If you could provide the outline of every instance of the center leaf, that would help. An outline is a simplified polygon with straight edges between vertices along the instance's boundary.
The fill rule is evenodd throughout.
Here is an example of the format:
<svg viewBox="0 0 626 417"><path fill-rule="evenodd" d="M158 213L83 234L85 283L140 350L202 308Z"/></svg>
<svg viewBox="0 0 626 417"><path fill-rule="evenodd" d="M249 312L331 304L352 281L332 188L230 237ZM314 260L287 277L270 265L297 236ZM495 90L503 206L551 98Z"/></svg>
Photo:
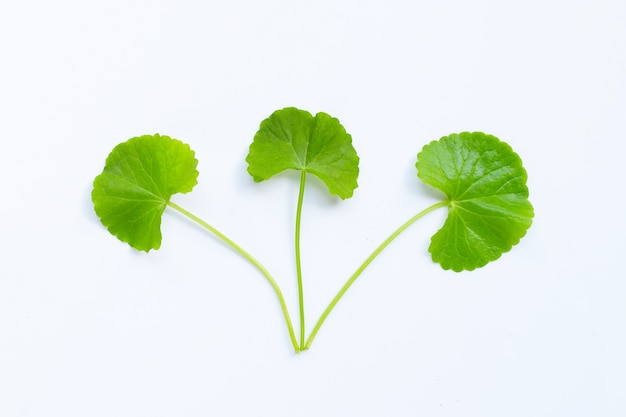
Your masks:
<svg viewBox="0 0 626 417"><path fill-rule="evenodd" d="M359 158L352 144L352 138L338 120L325 113L321 112L312 117L310 112L290 107L276 111L262 122L249 149L249 153L246 159L249 173L256 182L264 181L287 169L302 170L315 175L325 183L331 194L337 195L342 199L350 198L357 187L358 168Z"/></svg>

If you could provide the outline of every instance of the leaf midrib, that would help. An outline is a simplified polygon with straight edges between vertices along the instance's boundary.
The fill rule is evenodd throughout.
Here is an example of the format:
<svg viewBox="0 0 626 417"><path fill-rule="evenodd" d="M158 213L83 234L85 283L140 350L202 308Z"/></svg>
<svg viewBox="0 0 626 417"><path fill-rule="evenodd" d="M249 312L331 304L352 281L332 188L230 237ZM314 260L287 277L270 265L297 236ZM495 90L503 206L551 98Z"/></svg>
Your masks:
<svg viewBox="0 0 626 417"><path fill-rule="evenodd" d="M140 190L144 192L149 195L153 196L159 201L167 203L168 199L153 192L141 186L137 182L133 182L127 179L126 177L119 174L112 174L112 172L109 176L114 177L119 179L119 182L127 184L133 188ZM161 192L160 187L156 187L159 192ZM154 182L150 176L153 183L154 185ZM150 200L145 199L148 201Z"/></svg>

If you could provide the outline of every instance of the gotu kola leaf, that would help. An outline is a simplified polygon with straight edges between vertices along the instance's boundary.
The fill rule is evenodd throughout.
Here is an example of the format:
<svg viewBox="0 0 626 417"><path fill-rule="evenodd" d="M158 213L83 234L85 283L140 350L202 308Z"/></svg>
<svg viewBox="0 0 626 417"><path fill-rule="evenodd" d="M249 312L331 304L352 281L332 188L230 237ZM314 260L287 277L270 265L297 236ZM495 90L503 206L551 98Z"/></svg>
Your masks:
<svg viewBox="0 0 626 417"><path fill-rule="evenodd" d="M534 212L528 199L527 174L518 155L505 143L493 136L478 132L464 132L444 137L425 146L418 156L417 164L418 176L424 182L444 192L449 201L448 216L443 226L432 238L429 248L433 261L440 263L443 268L457 271L477 269L498 258L519 242L531 225Z"/></svg>
<svg viewBox="0 0 626 417"><path fill-rule="evenodd" d="M197 161L190 147L178 140L157 134L135 137L116 146L109 155L102 173L94 179L92 195L95 211L102 223L111 233L137 250L149 251L160 247L162 237L160 228L162 215L172 195L191 191L197 182Z"/></svg>
<svg viewBox="0 0 626 417"><path fill-rule="evenodd" d="M275 175L288 169L303 170L316 176L324 182L331 193L343 199L351 197L357 186L358 168L359 159L353 146L351 137L337 119L321 111L313 117L309 112L291 107L275 111L270 117L263 121L251 144L247 158L249 174L258 182L268 179Z"/></svg>

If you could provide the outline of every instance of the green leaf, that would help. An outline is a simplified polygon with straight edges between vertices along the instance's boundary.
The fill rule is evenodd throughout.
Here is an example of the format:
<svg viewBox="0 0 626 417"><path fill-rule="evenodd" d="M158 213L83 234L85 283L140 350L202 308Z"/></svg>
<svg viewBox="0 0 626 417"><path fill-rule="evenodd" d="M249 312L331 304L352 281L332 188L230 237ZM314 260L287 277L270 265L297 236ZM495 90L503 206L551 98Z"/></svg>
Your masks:
<svg viewBox="0 0 626 417"><path fill-rule="evenodd" d="M107 158L103 172L94 179L92 198L95 211L102 223L111 233L137 250L147 251L160 248L162 238L160 229L162 213L173 194L190 192L197 183L197 161L190 147L178 140L157 134L135 137L116 146Z"/></svg>
<svg viewBox="0 0 626 417"><path fill-rule="evenodd" d="M351 197L357 186L358 168L359 159L352 145L351 137L337 119L321 112L313 116L309 112L291 107L276 111L268 118L263 121L251 144L247 158L249 174L258 182L268 179L275 175L288 169L303 170L316 176L324 182L331 193L343 199Z"/></svg>
<svg viewBox="0 0 626 417"><path fill-rule="evenodd" d="M528 199L527 174L518 155L505 143L493 136L478 132L465 132L444 137L425 146L419 154L417 163L418 177L426 183L444 192L450 202L448 216L443 226L432 238L429 248L433 261L440 263L443 268L457 271L477 269L498 258L519 242L531 225L534 212Z"/></svg>

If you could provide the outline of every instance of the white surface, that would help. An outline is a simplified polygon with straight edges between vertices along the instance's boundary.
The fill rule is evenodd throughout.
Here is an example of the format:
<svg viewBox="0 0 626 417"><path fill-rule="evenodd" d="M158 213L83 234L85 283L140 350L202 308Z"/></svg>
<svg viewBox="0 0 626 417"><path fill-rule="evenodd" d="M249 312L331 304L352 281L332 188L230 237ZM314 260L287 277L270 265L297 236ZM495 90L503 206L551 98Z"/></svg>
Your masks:
<svg viewBox="0 0 626 417"><path fill-rule="evenodd" d="M0 236L0 416L126 417L195 416L626 416L626 283L624 277L624 122L626 113L626 5L623 1L429 2L399 1L179 1L3 1L0 5L0 120L2 124ZM456 131L482 130L509 142L525 161L536 218L528 234L514 250L481 270L460 274L442 271L427 255L428 240L444 218L435 212L408 230L362 276L327 321L309 352L293 355L275 296L262 277L227 247L171 211L164 216L162 249L149 255L136 253L107 233L94 216L88 193L111 148L130 137L159 131L189 143L199 157L200 183L192 193L174 200L228 234L260 259L278 278L297 322L292 236L297 183L288 175L257 185L246 174L244 158L258 124L274 110L288 105L332 114L345 125L361 158L360 186L353 199L341 202L329 197L311 182L305 198L303 246L308 329L332 296L359 263L398 225L436 199L415 179L414 155L429 141Z"/></svg>

